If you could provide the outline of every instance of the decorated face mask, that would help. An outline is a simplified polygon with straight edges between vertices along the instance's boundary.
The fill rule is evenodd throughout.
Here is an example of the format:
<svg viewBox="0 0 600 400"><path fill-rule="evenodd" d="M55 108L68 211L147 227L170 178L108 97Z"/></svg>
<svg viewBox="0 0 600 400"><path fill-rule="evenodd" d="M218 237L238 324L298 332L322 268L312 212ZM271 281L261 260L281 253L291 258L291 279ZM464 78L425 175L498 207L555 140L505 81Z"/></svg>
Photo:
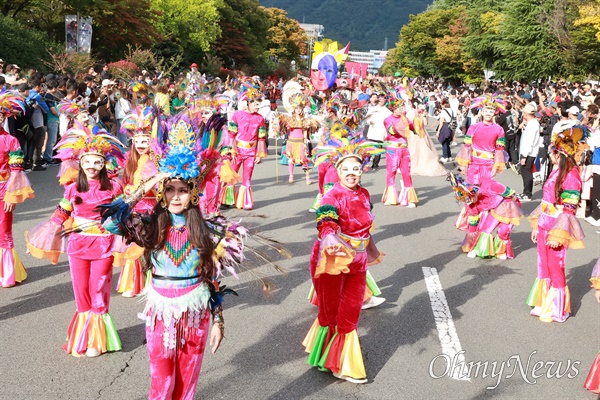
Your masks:
<svg viewBox="0 0 600 400"><path fill-rule="evenodd" d="M149 147L150 145L150 137L145 135L138 135L133 138L133 141L136 149L145 149Z"/></svg>
<svg viewBox="0 0 600 400"><path fill-rule="evenodd" d="M310 76L312 84L316 90L323 91L332 87L336 79L338 70L336 61L334 57L331 53L320 53L313 59L311 66L311 72Z"/></svg>
<svg viewBox="0 0 600 400"><path fill-rule="evenodd" d="M100 171L105 165L105 161L104 157L98 155L92 154L83 156L80 160L80 167L85 170L86 169L94 169Z"/></svg>
<svg viewBox="0 0 600 400"><path fill-rule="evenodd" d="M347 161L343 161L338 167L338 173L341 178L345 177L349 175L361 176L363 171L362 164L353 158Z"/></svg>
<svg viewBox="0 0 600 400"><path fill-rule="evenodd" d="M79 122L86 123L89 121L89 114L86 112L84 111L77 114L76 118Z"/></svg>
<svg viewBox="0 0 600 400"><path fill-rule="evenodd" d="M495 109L490 107L484 107L482 111L482 115L483 117L487 117L489 118L494 116L495 114Z"/></svg>

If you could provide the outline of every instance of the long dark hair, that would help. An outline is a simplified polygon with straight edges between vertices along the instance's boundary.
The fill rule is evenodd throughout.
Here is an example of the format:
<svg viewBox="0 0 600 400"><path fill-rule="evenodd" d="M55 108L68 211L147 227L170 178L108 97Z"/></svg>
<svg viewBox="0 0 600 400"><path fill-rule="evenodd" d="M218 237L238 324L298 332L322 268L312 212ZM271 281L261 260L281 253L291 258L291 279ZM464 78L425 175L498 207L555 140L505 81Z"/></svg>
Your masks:
<svg viewBox="0 0 600 400"><path fill-rule="evenodd" d="M559 170L557 178L554 189L555 197L555 203L559 200L563 190L562 185L567 175L573 168L577 168L576 162L572 156L568 156L561 152L559 152L559 159L558 168Z"/></svg>
<svg viewBox="0 0 600 400"><path fill-rule="evenodd" d="M87 177L84 171L81 167L78 173L77 182L77 186L76 188L78 192L83 193L87 192L89 190L89 186ZM100 171L99 175L100 185L100 190L103 191L112 190L113 187L107 172L106 167L103 167Z"/></svg>
<svg viewBox="0 0 600 400"><path fill-rule="evenodd" d="M204 220L199 207L190 204L189 208L182 213L185 218L188 234L188 239L194 248L199 252L200 258L200 262L197 271L203 281L210 284L215 268L213 258L214 245L210 235L210 231ZM151 270L151 258L154 253L163 249L166 243L169 230L171 226L171 216L169 211L157 203L154 208L147 228L146 237L144 245L144 271Z"/></svg>

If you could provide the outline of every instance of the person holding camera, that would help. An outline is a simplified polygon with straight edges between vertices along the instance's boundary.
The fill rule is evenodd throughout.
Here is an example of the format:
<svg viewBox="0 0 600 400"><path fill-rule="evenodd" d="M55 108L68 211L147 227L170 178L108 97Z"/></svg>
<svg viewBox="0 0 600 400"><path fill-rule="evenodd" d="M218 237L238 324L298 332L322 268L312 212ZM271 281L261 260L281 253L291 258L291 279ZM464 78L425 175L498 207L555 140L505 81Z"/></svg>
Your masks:
<svg viewBox="0 0 600 400"><path fill-rule="evenodd" d="M97 104L98 108L97 112L98 112L99 121L103 124L107 131L116 137L117 135L117 126L114 112L115 102L113 92L116 82L109 79L104 79L102 82L102 86L99 100Z"/></svg>

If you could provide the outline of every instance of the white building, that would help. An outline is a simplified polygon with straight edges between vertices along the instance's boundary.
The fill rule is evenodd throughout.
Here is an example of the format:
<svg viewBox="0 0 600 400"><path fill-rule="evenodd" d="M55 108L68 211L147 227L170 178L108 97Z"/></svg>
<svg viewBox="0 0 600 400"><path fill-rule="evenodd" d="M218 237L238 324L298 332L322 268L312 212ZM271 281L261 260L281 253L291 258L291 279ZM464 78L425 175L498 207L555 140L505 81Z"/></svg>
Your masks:
<svg viewBox="0 0 600 400"><path fill-rule="evenodd" d="M361 63L368 64L368 73L376 74L383 64L387 56L388 51L382 50L370 50L369 52L349 51L348 54L348 61Z"/></svg>
<svg viewBox="0 0 600 400"><path fill-rule="evenodd" d="M316 41L320 40L322 38L324 30L324 26L323 25L315 24L310 24L300 23L300 27L304 30L309 40Z"/></svg>

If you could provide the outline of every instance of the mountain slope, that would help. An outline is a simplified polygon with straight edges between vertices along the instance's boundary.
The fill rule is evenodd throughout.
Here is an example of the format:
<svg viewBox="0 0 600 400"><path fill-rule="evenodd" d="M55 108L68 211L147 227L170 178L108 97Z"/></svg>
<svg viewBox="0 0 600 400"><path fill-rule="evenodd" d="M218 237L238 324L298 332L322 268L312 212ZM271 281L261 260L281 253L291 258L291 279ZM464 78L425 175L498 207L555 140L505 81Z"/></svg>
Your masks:
<svg viewBox="0 0 600 400"><path fill-rule="evenodd" d="M286 10L289 17L306 23L319 24L325 26L325 37L337 40L343 44L351 41L351 50L383 49L386 36L388 40L388 48L395 47L401 26L407 23L410 14L417 14L423 11L431 4L433 0L340 0L260 0L260 4L267 7L276 7Z"/></svg>

